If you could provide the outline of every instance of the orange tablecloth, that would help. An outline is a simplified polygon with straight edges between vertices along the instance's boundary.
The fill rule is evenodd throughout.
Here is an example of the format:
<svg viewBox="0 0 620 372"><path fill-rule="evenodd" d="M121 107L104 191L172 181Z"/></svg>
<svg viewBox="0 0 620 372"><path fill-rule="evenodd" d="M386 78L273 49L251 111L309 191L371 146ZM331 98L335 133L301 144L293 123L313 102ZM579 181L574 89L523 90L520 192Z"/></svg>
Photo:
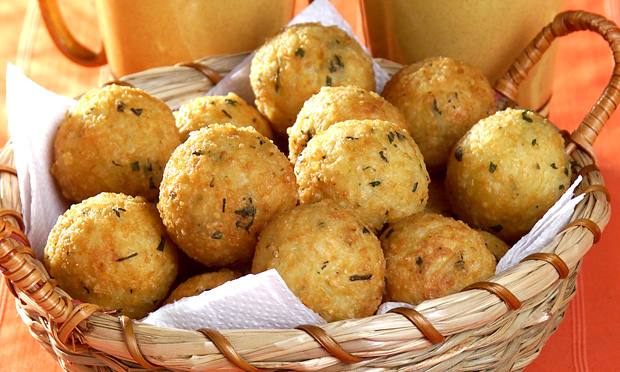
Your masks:
<svg viewBox="0 0 620 372"><path fill-rule="evenodd" d="M565 317L558 330L545 345L538 359L526 368L527 372L549 371L578 372L619 371L617 353L620 349L620 338L614 333L620 330L620 280L620 251L618 247L620 224L619 204L620 194L620 158L616 141L620 136L620 114L614 114L603 130L594 146L606 184L612 195L612 217L601 239L584 258L576 296L569 306ZM52 91L70 97L75 96L110 79L107 68L84 68L71 63L60 54L52 43L42 23L35 0L0 1L0 75L0 99L4 102L6 95L4 78L6 62L10 61L22 68L27 75L39 84ZM597 99L611 75L612 64L609 49L599 36L585 32L560 39L550 119L560 127L572 131ZM55 359L39 346L17 315L13 298L4 285L0 285L0 372L62 371ZM84 43L94 46L100 44L92 1L63 0L61 5L72 29ZM617 0L566 0L566 9L581 9L601 14L620 24L620 12ZM333 2L358 33L361 29L361 18L355 0L334 0ZM6 127L6 105L0 106L0 145L8 138Z"/></svg>

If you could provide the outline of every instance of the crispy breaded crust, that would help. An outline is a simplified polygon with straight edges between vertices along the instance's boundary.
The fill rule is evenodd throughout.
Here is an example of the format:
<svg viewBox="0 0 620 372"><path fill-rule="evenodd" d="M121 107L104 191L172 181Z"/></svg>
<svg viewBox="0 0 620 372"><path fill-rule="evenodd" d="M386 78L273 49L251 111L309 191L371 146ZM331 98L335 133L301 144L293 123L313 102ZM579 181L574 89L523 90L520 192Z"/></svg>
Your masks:
<svg viewBox="0 0 620 372"><path fill-rule="evenodd" d="M45 250L44 261L47 271L73 299L98 305L105 311L115 311L133 318L142 318L155 309L166 297L177 276L178 266L178 252L174 243L168 238L156 208L142 197L134 197L110 193L103 193L74 205L60 217L49 235Z"/></svg>
<svg viewBox="0 0 620 372"><path fill-rule="evenodd" d="M92 90L83 95L66 115L57 132L54 144L54 161L51 170L65 197L72 201L77 202L102 192L117 192L135 196L143 196L152 201L156 200L164 168L172 151L181 143L171 109L162 101L139 89L115 85L109 85L105 87Z"/></svg>
<svg viewBox="0 0 620 372"><path fill-rule="evenodd" d="M420 213L404 219L389 227L380 237L386 258L386 301L404 302L416 305L426 300L445 296L459 291L468 285L493 276L496 264L495 258L487 248L481 235L462 222L441 215Z"/></svg>
<svg viewBox="0 0 620 372"><path fill-rule="evenodd" d="M177 245L190 257L204 265L222 267L238 261L251 262L257 237L264 224L280 212L293 207L297 202L297 188L292 167L284 154L268 139L250 127L240 128L230 124L214 124L192 133L187 141L175 150L166 166L162 182L158 208L168 232Z"/></svg>
<svg viewBox="0 0 620 372"><path fill-rule="evenodd" d="M260 112L273 124L273 130L285 136L287 128L294 124L296 117L304 102L324 86L356 85L368 90L374 90L376 86L371 58L361 47L357 41L337 26L324 26L319 23L305 23L291 26L284 29L278 34L265 42L256 52L251 65L250 82L256 98L255 103Z"/></svg>
<svg viewBox="0 0 620 372"><path fill-rule="evenodd" d="M378 238L367 228L357 216L348 209L339 207L328 201L323 201L313 204L303 204L280 215L265 227L259 238L251 272L256 273L275 268L291 290L306 305L328 321L365 317L374 314L381 302L384 286L385 262Z"/></svg>

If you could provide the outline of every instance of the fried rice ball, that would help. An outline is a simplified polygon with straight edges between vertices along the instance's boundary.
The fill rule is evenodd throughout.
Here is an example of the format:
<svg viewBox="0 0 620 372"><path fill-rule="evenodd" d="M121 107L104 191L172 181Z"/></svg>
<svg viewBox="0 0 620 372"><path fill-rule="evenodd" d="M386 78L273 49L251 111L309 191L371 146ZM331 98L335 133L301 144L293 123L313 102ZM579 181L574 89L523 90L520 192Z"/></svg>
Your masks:
<svg viewBox="0 0 620 372"><path fill-rule="evenodd" d="M239 128L231 124L214 124L192 133L188 139L174 151L164 171L158 208L170 236L189 257L207 266L223 267L235 263L251 261L258 234L264 225L277 214L296 205L298 197L294 173L289 161L271 141L250 127Z"/></svg>
<svg viewBox="0 0 620 372"><path fill-rule="evenodd" d="M226 282L239 278L241 274L226 268L224 268L217 271L204 273L193 276L177 286L169 295L164 304L172 303L181 299L182 298L198 295L205 291L210 290L223 284Z"/></svg>
<svg viewBox="0 0 620 372"><path fill-rule="evenodd" d="M331 199L340 205L352 208L376 233L385 224L424 210L428 197L429 177L421 154L416 144L406 131L392 123L379 120L349 120L332 125L326 130L319 133L310 140L295 165L295 172L299 186L300 202L310 203L325 199Z"/></svg>
<svg viewBox="0 0 620 372"><path fill-rule="evenodd" d="M137 196L143 196L151 201L156 200L164 168L173 150L181 143L172 111L163 101L146 93L140 89L116 85L109 85L105 87L92 90L83 95L67 113L56 134L54 145L54 160L51 170L64 196L71 201L77 202L103 192L114 192Z"/></svg>
<svg viewBox="0 0 620 372"><path fill-rule="evenodd" d="M267 120L256 108L250 105L240 97L234 93L230 93L225 96L206 96L198 97L190 101L183 104L175 114L176 123L183 141L187 140L189 133L211 124L221 124L230 123L240 127L245 127L250 126L269 139L273 139L273 134L270 123Z"/></svg>
<svg viewBox="0 0 620 372"><path fill-rule="evenodd" d="M294 164L307 143L313 136L338 122L349 120L383 120L391 122L405 130L409 129L408 125L401 111L376 93L359 87L351 86L340 86L338 87L322 87L320 91L305 102L293 126L288 128L289 159Z"/></svg>
<svg viewBox="0 0 620 372"><path fill-rule="evenodd" d="M495 258L487 248L481 235L462 222L442 215L421 213L406 218L389 227L380 237L386 260L386 301L403 302L416 305L426 300L442 297L459 291L472 283L486 280L494 274L496 263Z"/></svg>
<svg viewBox="0 0 620 372"><path fill-rule="evenodd" d="M286 129L294 124L298 113L306 100L318 92L322 86L337 86L352 85L359 86L367 90L374 90L376 85L371 57L366 53L355 39L336 26L325 26L318 23L303 23L287 27L259 48L252 60L250 78L257 108L272 123L274 131L282 135L286 135Z"/></svg>
<svg viewBox="0 0 620 372"><path fill-rule="evenodd" d="M571 175L570 159L565 151L563 137L554 125L543 117L533 112L520 109L506 109L480 121L454 146L449 161L446 176L446 187L451 204L456 215L471 226L483 229L494 233L509 244L513 243L530 230L533 226L558 199L570 185Z"/></svg>
<svg viewBox="0 0 620 372"><path fill-rule="evenodd" d="M272 269L276 269L292 292L307 306L329 322L346 319L366 317L374 314L381 302L384 288L385 261L378 238L373 234L353 212L346 208L339 207L329 201L322 201L312 204L303 204L280 215L266 225L259 238L251 272L257 273Z"/></svg>
<svg viewBox="0 0 620 372"><path fill-rule="evenodd" d="M49 235L44 254L44 264L50 275L58 281L59 286L75 299L98 305L105 311L113 311L134 318L142 318L155 309L166 297L176 278L178 270L178 252L174 243L168 238L156 208L142 197L136 197L112 193L102 193L74 205L60 217Z"/></svg>
<svg viewBox="0 0 620 372"><path fill-rule="evenodd" d="M474 230L481 234L485 242L485 244L494 256L497 263L504 256L511 247L505 242L495 235L485 230L475 228Z"/></svg>
<svg viewBox="0 0 620 372"><path fill-rule="evenodd" d="M450 150L456 141L479 120L495 112L494 90L481 72L475 67L459 61L445 57L433 57L404 67L392 77L383 90L382 95L402 111L409 124L409 131L421 150L430 173L436 173L445 170Z"/></svg>

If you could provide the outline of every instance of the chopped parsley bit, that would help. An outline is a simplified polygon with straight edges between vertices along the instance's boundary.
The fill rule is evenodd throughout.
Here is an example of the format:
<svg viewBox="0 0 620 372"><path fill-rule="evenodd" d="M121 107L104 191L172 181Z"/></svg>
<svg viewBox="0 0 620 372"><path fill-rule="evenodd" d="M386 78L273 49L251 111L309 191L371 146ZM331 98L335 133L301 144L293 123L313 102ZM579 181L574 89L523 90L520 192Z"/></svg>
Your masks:
<svg viewBox="0 0 620 372"><path fill-rule="evenodd" d="M163 252L165 247L165 237L163 236L161 236L161 238L157 248L157 251Z"/></svg>
<svg viewBox="0 0 620 372"><path fill-rule="evenodd" d="M332 73L336 72L338 69L336 65L333 60L330 60L329 68L329 72Z"/></svg>
<svg viewBox="0 0 620 372"><path fill-rule="evenodd" d="M371 232L364 226L362 232L365 234L367 234Z"/></svg>
<svg viewBox="0 0 620 372"><path fill-rule="evenodd" d="M329 262L330 261L327 261L323 262L323 263L321 267L321 270L325 269L327 265Z"/></svg>
<svg viewBox="0 0 620 372"><path fill-rule="evenodd" d="M463 257L462 252L458 252L460 253L460 258L459 260L455 262L455 265L458 269L463 270L465 269L465 262Z"/></svg>
<svg viewBox="0 0 620 372"><path fill-rule="evenodd" d="M531 143L533 145L531 146L536 146L537 144L537 140L535 139L533 139Z"/></svg>
<svg viewBox="0 0 620 372"><path fill-rule="evenodd" d="M116 262L120 262L137 256L138 254L138 252L135 252L133 253L128 256L116 259Z"/></svg>
<svg viewBox="0 0 620 372"><path fill-rule="evenodd" d="M375 187L379 186L382 183L379 181L373 181L369 183L370 186Z"/></svg>
<svg viewBox="0 0 620 372"><path fill-rule="evenodd" d="M489 167L489 171L490 173L494 173L497 168L497 165L491 161Z"/></svg>
<svg viewBox="0 0 620 372"><path fill-rule="evenodd" d="M275 92L277 93L279 89L280 83L280 66L278 66L278 68L276 72L275 79Z"/></svg>
<svg viewBox="0 0 620 372"><path fill-rule="evenodd" d="M140 167L139 166L139 161L136 161L129 164L129 165L132 171L139 171Z"/></svg>
<svg viewBox="0 0 620 372"><path fill-rule="evenodd" d="M305 50L301 47L296 50L295 55L296 57L303 58L305 55Z"/></svg>
<svg viewBox="0 0 620 372"><path fill-rule="evenodd" d="M349 280L352 281L366 280L370 280L372 278L372 274L367 274L365 275L354 275L350 276Z"/></svg>
<svg viewBox="0 0 620 372"><path fill-rule="evenodd" d="M339 55L335 55L335 61L336 65L340 70L344 70L345 67L343 62L340 56Z"/></svg>
<svg viewBox="0 0 620 372"><path fill-rule="evenodd" d="M223 198L222 211L224 213L226 209L226 198Z"/></svg>
<svg viewBox="0 0 620 372"><path fill-rule="evenodd" d="M394 139L394 135L395 137L394 133L390 132L387 135L390 143L392 143Z"/></svg>
<svg viewBox="0 0 620 372"><path fill-rule="evenodd" d="M120 212L121 211L126 211L126 209L119 207L117 208L112 208L112 209L119 218L121 217Z"/></svg>
<svg viewBox="0 0 620 372"><path fill-rule="evenodd" d="M241 217L236 221L235 226L238 228L244 228L249 234L249 230L253 223L255 218L256 213L256 209L252 203L252 199L249 198L250 205L238 210L236 210L233 212Z"/></svg>
<svg viewBox="0 0 620 372"><path fill-rule="evenodd" d="M387 163L389 163L388 159L385 156L383 152L384 151L379 151L379 154L382 159L383 160Z"/></svg>
<svg viewBox="0 0 620 372"><path fill-rule="evenodd" d="M192 155L197 156L202 156L203 154L202 150L198 150L193 152L192 151Z"/></svg>
<svg viewBox="0 0 620 372"><path fill-rule="evenodd" d="M533 119L527 116L526 114L530 112L529 110L524 110L522 113L522 119L527 122L533 122Z"/></svg>
<svg viewBox="0 0 620 372"><path fill-rule="evenodd" d="M223 233L219 231L216 231L211 237L212 239L216 239L218 240L223 238Z"/></svg>
<svg viewBox="0 0 620 372"><path fill-rule="evenodd" d="M232 118L232 117L227 111L222 109L221 111L222 111L227 117Z"/></svg>
<svg viewBox="0 0 620 372"><path fill-rule="evenodd" d="M500 224L492 226L490 228L492 231L496 233L502 230L503 228L504 227Z"/></svg>
<svg viewBox="0 0 620 372"><path fill-rule="evenodd" d="M311 130L309 129L306 133L307 137L307 141L309 141L313 138L313 134Z"/></svg>
<svg viewBox="0 0 620 372"><path fill-rule="evenodd" d="M357 140L360 138L351 136L349 136L344 137L348 140Z"/></svg>
<svg viewBox="0 0 620 372"><path fill-rule="evenodd" d="M231 99L225 99L225 102L230 105L235 106L239 105L239 102L235 100Z"/></svg>
<svg viewBox="0 0 620 372"><path fill-rule="evenodd" d="M422 266L423 264L423 260L419 255L416 259L415 263L419 266Z"/></svg>
<svg viewBox="0 0 620 372"><path fill-rule="evenodd" d="M562 190L566 187L562 184L559 185L559 190Z"/></svg>
<svg viewBox="0 0 620 372"><path fill-rule="evenodd" d="M540 169L540 166L537 162L536 167L536 169Z"/></svg>
<svg viewBox="0 0 620 372"><path fill-rule="evenodd" d="M138 109L132 108L130 109L136 116L140 117L142 113L143 109Z"/></svg>
<svg viewBox="0 0 620 372"><path fill-rule="evenodd" d="M124 102L121 101L117 106L117 111L122 113L123 112L124 112L125 107L126 107Z"/></svg>
<svg viewBox="0 0 620 372"><path fill-rule="evenodd" d="M415 182L414 186L413 184L412 192L416 192L416 191L418 187L418 182Z"/></svg>
<svg viewBox="0 0 620 372"><path fill-rule="evenodd" d="M460 162L461 160L462 162L463 152L462 146L459 146L455 151L455 159Z"/></svg>
<svg viewBox="0 0 620 372"><path fill-rule="evenodd" d="M212 177L212 178L210 182L209 187L214 187L214 178L215 178L213 174Z"/></svg>
<svg viewBox="0 0 620 372"><path fill-rule="evenodd" d="M550 164L551 168L556 169L558 169L555 163L552 163Z"/></svg>
<svg viewBox="0 0 620 372"><path fill-rule="evenodd" d="M321 222L317 225L320 227L322 227L326 226L326 223L325 222Z"/></svg>
<svg viewBox="0 0 620 372"><path fill-rule="evenodd" d="M442 113L439 109L437 105L437 103L436 99L433 99L433 109L440 115L442 115Z"/></svg>
<svg viewBox="0 0 620 372"><path fill-rule="evenodd" d="M116 166L122 166L120 164L113 160L112 159L112 163Z"/></svg>
<svg viewBox="0 0 620 372"><path fill-rule="evenodd" d="M404 135L399 132L395 132L397 137L398 137L399 140L404 140L406 138L405 135Z"/></svg>
<svg viewBox="0 0 620 372"><path fill-rule="evenodd" d="M567 175L569 174L568 168L565 167L564 170L564 174Z"/></svg>
<svg viewBox="0 0 620 372"><path fill-rule="evenodd" d="M331 76L327 76L326 79L326 84L327 86L331 86L332 84L332 80Z"/></svg>

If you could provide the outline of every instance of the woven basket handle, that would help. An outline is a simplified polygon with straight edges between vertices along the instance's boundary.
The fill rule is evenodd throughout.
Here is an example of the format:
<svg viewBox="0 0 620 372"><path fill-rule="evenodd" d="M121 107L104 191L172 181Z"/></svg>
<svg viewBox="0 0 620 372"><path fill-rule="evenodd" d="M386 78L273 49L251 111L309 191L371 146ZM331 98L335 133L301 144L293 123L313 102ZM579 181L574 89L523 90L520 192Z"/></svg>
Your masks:
<svg viewBox="0 0 620 372"><path fill-rule="evenodd" d="M527 77L528 73L541 58L543 54L550 46L553 40L559 37L564 36L576 31L589 30L600 34L609 44L613 52L614 66L612 77L600 98L570 137L571 141L566 149L569 154L578 146L588 153L592 159L596 159L592 146L596 138L609 118L616 108L620 99L620 30L614 23L599 15L581 11L569 11L558 14L551 23L542 30L530 43L516 60L504 76L497 81L495 89L509 100L515 102L517 97L519 84Z"/></svg>

